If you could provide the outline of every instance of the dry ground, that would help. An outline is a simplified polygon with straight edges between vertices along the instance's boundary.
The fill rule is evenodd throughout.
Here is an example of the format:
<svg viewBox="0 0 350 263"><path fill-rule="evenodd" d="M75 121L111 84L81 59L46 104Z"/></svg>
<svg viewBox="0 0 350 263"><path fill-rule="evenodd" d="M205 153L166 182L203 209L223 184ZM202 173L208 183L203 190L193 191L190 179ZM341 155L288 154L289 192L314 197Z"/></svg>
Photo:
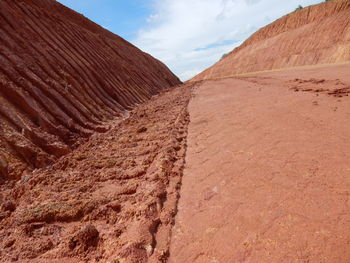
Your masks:
<svg viewBox="0 0 350 263"><path fill-rule="evenodd" d="M188 144L182 189L171 246L169 263L288 262L324 262L343 263L350 262L350 130L350 66L348 64L323 68L295 70L260 74L261 75L204 82L194 90L194 96L189 105L190 121L188 136Z"/></svg>
<svg viewBox="0 0 350 263"><path fill-rule="evenodd" d="M156 96L130 113L130 116L123 121L110 122L111 129L106 133L96 133L88 141L70 154L62 158L53 166L27 173L18 182L12 181L2 182L0 190L0 262L121 262L121 263L161 262L167 259L170 233L176 210L185 152L188 118L187 106L191 93L191 85L185 85Z"/></svg>

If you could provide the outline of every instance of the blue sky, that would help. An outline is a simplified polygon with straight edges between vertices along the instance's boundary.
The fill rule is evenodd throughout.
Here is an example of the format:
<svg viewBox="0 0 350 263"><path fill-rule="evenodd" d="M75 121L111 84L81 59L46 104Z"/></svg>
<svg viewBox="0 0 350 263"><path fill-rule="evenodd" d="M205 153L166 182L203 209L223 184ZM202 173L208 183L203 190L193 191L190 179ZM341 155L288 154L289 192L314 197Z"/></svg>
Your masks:
<svg viewBox="0 0 350 263"><path fill-rule="evenodd" d="M61 3L82 14L91 20L124 38L129 41L136 39L138 32L147 22L148 17L152 14L151 2L143 0L57 0Z"/></svg>
<svg viewBox="0 0 350 263"><path fill-rule="evenodd" d="M299 5L306 6L322 2L321 0L290 0L286 1L276 0L58 0L58 1L84 15L90 19L124 38L144 51L161 60L178 76L183 80L187 80L213 64L220 59L223 54L229 52L235 47L241 44L244 40L261 27L267 25L283 15L292 12Z"/></svg>

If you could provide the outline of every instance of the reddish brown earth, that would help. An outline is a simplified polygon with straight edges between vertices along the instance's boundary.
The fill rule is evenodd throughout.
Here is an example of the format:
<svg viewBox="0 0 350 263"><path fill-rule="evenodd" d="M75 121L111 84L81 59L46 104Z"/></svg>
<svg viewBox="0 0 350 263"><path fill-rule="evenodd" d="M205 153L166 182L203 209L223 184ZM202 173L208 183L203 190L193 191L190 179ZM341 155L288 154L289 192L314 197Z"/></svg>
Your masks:
<svg viewBox="0 0 350 263"><path fill-rule="evenodd" d="M181 83L165 65L120 38L53 0L1 0L0 6L0 262L42 263L46 262L173 263L282 262L350 262L350 168L349 164L350 64L305 68L190 83L172 88ZM260 30L223 60L193 80L214 79L250 72L299 66L349 61L350 47L349 0L334 0L293 13Z"/></svg>
<svg viewBox="0 0 350 263"><path fill-rule="evenodd" d="M174 223L185 152L188 119L187 106L191 93L191 86L182 86L155 97L133 110L128 118L121 122L115 121L107 122L113 128L104 134L96 133L86 142L48 168L35 169L33 173L28 172L18 181L7 181L0 185L0 262L109 262L118 263L165 262L169 254L170 232Z"/></svg>
<svg viewBox="0 0 350 263"><path fill-rule="evenodd" d="M189 105L190 122L188 130L186 162L180 194L180 199L171 244L169 263L285 262L324 262L345 263L350 262L350 134L350 62L343 65L277 72L202 82L194 91L194 96Z"/></svg>
<svg viewBox="0 0 350 263"><path fill-rule="evenodd" d="M119 117L123 117L127 111L168 87L180 84L179 79L162 63L141 51L124 40L53 0L1 0L0 6L0 178L19 178L24 170L42 167L52 163L58 158L70 152L78 144L96 131L105 131L109 128L104 122Z"/></svg>
<svg viewBox="0 0 350 263"><path fill-rule="evenodd" d="M345 62L350 60L350 0L334 0L308 7L303 9L289 14L277 20L271 24L259 30L249 38L239 47L235 49L222 60L195 77L193 81L231 77L235 75L250 72L254 72L300 66Z"/></svg>

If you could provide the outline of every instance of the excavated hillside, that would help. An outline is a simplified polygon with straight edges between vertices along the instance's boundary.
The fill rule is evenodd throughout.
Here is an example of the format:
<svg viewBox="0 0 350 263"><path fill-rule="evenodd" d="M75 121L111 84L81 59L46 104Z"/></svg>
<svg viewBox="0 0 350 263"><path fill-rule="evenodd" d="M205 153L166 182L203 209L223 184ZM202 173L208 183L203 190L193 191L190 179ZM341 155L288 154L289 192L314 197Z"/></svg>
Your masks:
<svg viewBox="0 0 350 263"><path fill-rule="evenodd" d="M52 0L1 0L0 5L0 169L0 178L18 178L24 170L46 166L58 158L70 152L84 139L88 137L95 131L106 131L108 127L105 122L119 116L121 119L130 109L165 89L180 83L179 79L162 63L138 49L118 36L111 33L77 13Z"/></svg>
<svg viewBox="0 0 350 263"><path fill-rule="evenodd" d="M192 79L194 81L209 79L223 78L245 73L256 72L275 69L289 68L299 66L336 63L350 60L350 0L334 0L311 6L289 14L281 18L269 25L261 29L254 34L239 47L235 49L223 59L214 65Z"/></svg>

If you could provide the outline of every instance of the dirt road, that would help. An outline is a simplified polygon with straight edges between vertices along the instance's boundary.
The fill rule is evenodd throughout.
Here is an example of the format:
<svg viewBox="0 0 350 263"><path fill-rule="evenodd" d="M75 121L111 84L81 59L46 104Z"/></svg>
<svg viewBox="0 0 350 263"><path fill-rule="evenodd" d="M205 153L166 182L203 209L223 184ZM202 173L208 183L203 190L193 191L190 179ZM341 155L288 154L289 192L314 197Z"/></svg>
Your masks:
<svg viewBox="0 0 350 263"><path fill-rule="evenodd" d="M188 148L176 223L173 232L169 263L291 262L350 262L350 161L350 142L349 138L350 122L350 65L341 65L332 67L271 73L237 79L228 79L204 82L194 92L194 96L189 105L190 122L188 133Z"/></svg>

